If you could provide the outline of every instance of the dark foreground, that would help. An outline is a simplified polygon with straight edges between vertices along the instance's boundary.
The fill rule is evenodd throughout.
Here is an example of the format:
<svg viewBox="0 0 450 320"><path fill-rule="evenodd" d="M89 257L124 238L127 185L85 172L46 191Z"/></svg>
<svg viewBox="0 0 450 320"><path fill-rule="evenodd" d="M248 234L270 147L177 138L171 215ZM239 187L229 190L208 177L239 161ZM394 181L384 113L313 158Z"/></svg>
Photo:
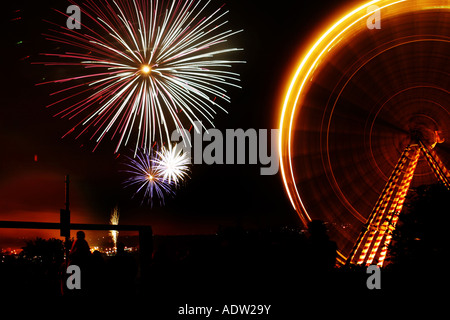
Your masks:
<svg viewBox="0 0 450 320"><path fill-rule="evenodd" d="M82 271L82 290L60 290L65 281L63 262L50 260L27 260L23 258L4 258L0 268L1 293L12 297L67 298L87 297L91 300L106 298L129 303L143 300L146 310L150 313L165 315L160 319L184 318L178 313L190 311L190 307L209 306L217 311L213 318L221 319L224 306L254 305L255 313L260 305L271 305L269 315L259 315L259 317L278 317L282 314L291 315L301 315L308 301L339 301L351 303L355 301L373 301L370 299L410 295L418 297L429 297L449 284L444 265L401 266L391 265L380 270L381 289L368 289L367 282L370 275L365 267L336 267L329 240L323 239L315 243L305 236L297 233L281 233L265 237L241 234L237 235L198 237L194 240L182 237L169 239L156 244L153 256L146 267L141 265L137 254L126 254L116 257L105 257L97 254L95 261ZM205 316L188 318L201 319Z"/></svg>

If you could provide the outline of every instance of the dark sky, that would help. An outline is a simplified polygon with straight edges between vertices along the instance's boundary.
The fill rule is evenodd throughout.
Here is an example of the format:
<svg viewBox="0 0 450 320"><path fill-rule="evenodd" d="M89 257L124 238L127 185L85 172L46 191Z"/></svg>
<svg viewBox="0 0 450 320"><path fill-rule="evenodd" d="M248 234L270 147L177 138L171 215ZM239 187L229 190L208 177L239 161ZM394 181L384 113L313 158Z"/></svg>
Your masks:
<svg viewBox="0 0 450 320"><path fill-rule="evenodd" d="M42 35L50 25L42 20L65 23L64 19L54 13L52 7L64 11L68 4L64 1L21 1L2 3L2 89L0 115L0 220L58 221L60 208L64 206L64 175L69 173L72 181L71 189L72 222L107 223L112 209L117 205L121 212L121 224L151 224L156 234L175 234L210 233L217 230L217 225L242 225L252 227L296 225L300 223L285 194L279 174L272 176L259 176L260 165L196 165L192 167L191 177L173 199L166 199L165 207L140 205L140 199L131 199L132 191L123 189L122 157L117 158L114 154L115 143L104 142L94 153L85 136L76 141L73 136L60 139L74 122L52 117L56 109L45 109L46 104L53 101L49 96L53 86L35 86L35 84L54 77L55 68L32 65L32 61L39 61L38 53L51 51L53 47ZM321 1L314 4L310 1L254 2L256 1L226 1L230 11L228 18L233 29L244 28L244 32L233 38L233 45L246 49L239 57L248 62L239 68L243 89L230 90L232 104L228 106L229 114L219 113L215 122L217 128L269 129L277 127L281 100L288 76L301 51L322 25L337 13L332 1ZM212 6L222 5L222 1L213 1Z"/></svg>

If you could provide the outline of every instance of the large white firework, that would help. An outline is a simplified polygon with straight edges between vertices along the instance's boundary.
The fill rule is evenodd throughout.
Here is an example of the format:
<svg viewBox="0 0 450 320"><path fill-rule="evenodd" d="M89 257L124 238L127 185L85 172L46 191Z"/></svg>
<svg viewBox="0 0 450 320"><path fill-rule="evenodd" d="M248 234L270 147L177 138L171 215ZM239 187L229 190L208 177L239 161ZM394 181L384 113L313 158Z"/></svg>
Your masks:
<svg viewBox="0 0 450 320"><path fill-rule="evenodd" d="M47 82L60 84L64 87L53 94L64 96L50 105L63 104L68 106L56 114L62 117L82 119L67 133L78 132L77 137L88 132L96 142L96 147L108 133L118 140L116 151L131 140L135 139L135 151L139 148L151 149L155 142L162 145L170 140L170 132L176 128L183 135L183 129L193 127L198 131L195 121L204 120L212 126L217 109L225 110L217 101L230 101L226 87L231 86L239 87L239 74L228 70L233 64L245 62L228 59L232 52L243 49L227 47L228 38L243 30L235 31L226 28L227 22L223 6L215 10L210 10L210 1L192 0L153 1L148 0L85 0L81 2L69 1L81 7L81 30L71 29L55 24L56 29L50 29L46 38L59 44L63 48L70 48L70 52L44 54L53 60L43 64L62 66L84 66L75 70L80 74ZM62 59L56 62L55 58Z"/></svg>
<svg viewBox="0 0 450 320"><path fill-rule="evenodd" d="M160 152L156 152L157 156L155 159L155 163L157 164L157 169L165 180L169 183L174 183L176 186L188 176L189 168L191 161L190 154L183 151L180 144L173 146L169 144L169 147L163 147Z"/></svg>

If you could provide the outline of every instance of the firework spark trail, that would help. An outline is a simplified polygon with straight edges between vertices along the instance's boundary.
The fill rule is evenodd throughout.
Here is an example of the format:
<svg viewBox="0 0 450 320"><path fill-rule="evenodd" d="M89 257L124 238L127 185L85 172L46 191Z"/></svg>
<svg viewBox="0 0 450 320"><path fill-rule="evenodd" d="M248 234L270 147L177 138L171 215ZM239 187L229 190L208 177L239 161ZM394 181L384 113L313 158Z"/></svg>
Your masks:
<svg viewBox="0 0 450 320"><path fill-rule="evenodd" d="M113 209L113 210L111 214L110 223L112 225L118 225L119 223L119 210L117 206ZM117 247L117 243L119 231L115 230L111 230L110 232L114 245L115 250Z"/></svg>
<svg viewBox="0 0 450 320"><path fill-rule="evenodd" d="M126 157L128 161L123 164L129 168L123 171L127 173L131 176L124 182L125 187L138 187L134 194L135 196L143 191L143 198L141 204L142 204L146 198L150 204L153 205L153 198L156 197L159 199L160 205L164 205L164 199L166 195L174 195L175 182L170 182L164 178L162 171L159 169L156 158L157 154L155 151L151 150L150 152L139 151L135 153L135 158Z"/></svg>
<svg viewBox="0 0 450 320"><path fill-rule="evenodd" d="M212 125L217 109L227 111L216 102L216 97L230 103L225 86L239 87L239 74L226 70L235 64L245 62L215 58L224 54L243 49L227 48L225 44L228 38L242 31L223 30L228 21L223 20L228 12L221 7L210 14L206 13L210 1L179 0L165 1L138 0L130 1L85 0L81 5L81 30L70 30L64 26L53 24L56 28L45 35L48 40L73 48L74 52L42 54L52 59L61 58L62 62L42 62L46 65L61 66L83 66L83 74L47 82L64 84L69 83L64 89L57 91L55 95L65 93L64 97L49 105L72 104L56 114L61 117L82 118L68 133L82 130L75 138L91 130L90 139L96 141L95 150L104 137L111 132L111 139L119 137L115 152L130 141L132 136L136 136L135 150L142 148L149 150L156 140L161 145L170 140L169 128L172 124L183 136L184 141L190 142L182 129L193 124L195 129L200 130L194 122L202 119Z"/></svg>

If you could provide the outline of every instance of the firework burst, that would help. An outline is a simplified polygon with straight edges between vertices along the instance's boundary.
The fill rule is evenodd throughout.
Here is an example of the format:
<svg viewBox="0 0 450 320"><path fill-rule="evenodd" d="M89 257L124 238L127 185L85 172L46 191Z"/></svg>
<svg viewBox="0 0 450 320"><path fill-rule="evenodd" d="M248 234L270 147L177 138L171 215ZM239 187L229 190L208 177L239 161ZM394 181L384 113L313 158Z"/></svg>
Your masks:
<svg viewBox="0 0 450 320"><path fill-rule="evenodd" d="M183 129L192 125L199 131L194 121L205 120L212 125L217 109L225 110L217 101L230 101L226 86L238 86L239 74L226 70L236 63L245 62L224 59L231 52L243 49L226 47L227 39L239 32L225 29L227 22L224 18L228 12L221 7L211 13L207 2L196 0L178 0L166 1L136 0L130 1L86 0L79 4L81 11L81 30L71 30L63 26L54 24L55 28L45 35L47 39L65 47L71 48L70 52L43 54L53 61L42 64L57 66L82 66L77 75L47 82L64 86L52 95L65 95L48 106L63 104L69 106L54 115L71 119L76 118L80 120L67 134L77 132L76 138L88 132L91 140L95 140L96 146L108 135L118 140L115 152L131 140L135 140L135 150L142 148L150 151L155 141L161 145L170 140L169 131L177 129L184 135Z"/></svg>
<svg viewBox="0 0 450 320"><path fill-rule="evenodd" d="M189 168L191 161L189 154L184 152L180 146L182 144L178 144L173 147L170 144L168 148L164 147L162 148L161 152L157 152L157 156L155 162L157 165L157 169L163 177L169 183L173 182L176 186L188 176Z"/></svg>
<svg viewBox="0 0 450 320"><path fill-rule="evenodd" d="M164 178L162 171L159 168L156 158L157 154L155 151L151 150L150 152L142 151L137 151L134 158L128 157L125 165L128 169L123 171L131 176L125 181L125 187L137 187L135 194L143 193L143 199L141 203L146 199L153 205L153 200L155 197L159 199L160 205L164 205L164 199L166 195L174 195L174 182L170 182Z"/></svg>
<svg viewBox="0 0 450 320"><path fill-rule="evenodd" d="M113 225L118 225L119 223L119 210L117 206L113 209L110 219L110 224ZM111 230L110 232L114 245L115 250L117 247L117 242L119 231L115 230Z"/></svg>

